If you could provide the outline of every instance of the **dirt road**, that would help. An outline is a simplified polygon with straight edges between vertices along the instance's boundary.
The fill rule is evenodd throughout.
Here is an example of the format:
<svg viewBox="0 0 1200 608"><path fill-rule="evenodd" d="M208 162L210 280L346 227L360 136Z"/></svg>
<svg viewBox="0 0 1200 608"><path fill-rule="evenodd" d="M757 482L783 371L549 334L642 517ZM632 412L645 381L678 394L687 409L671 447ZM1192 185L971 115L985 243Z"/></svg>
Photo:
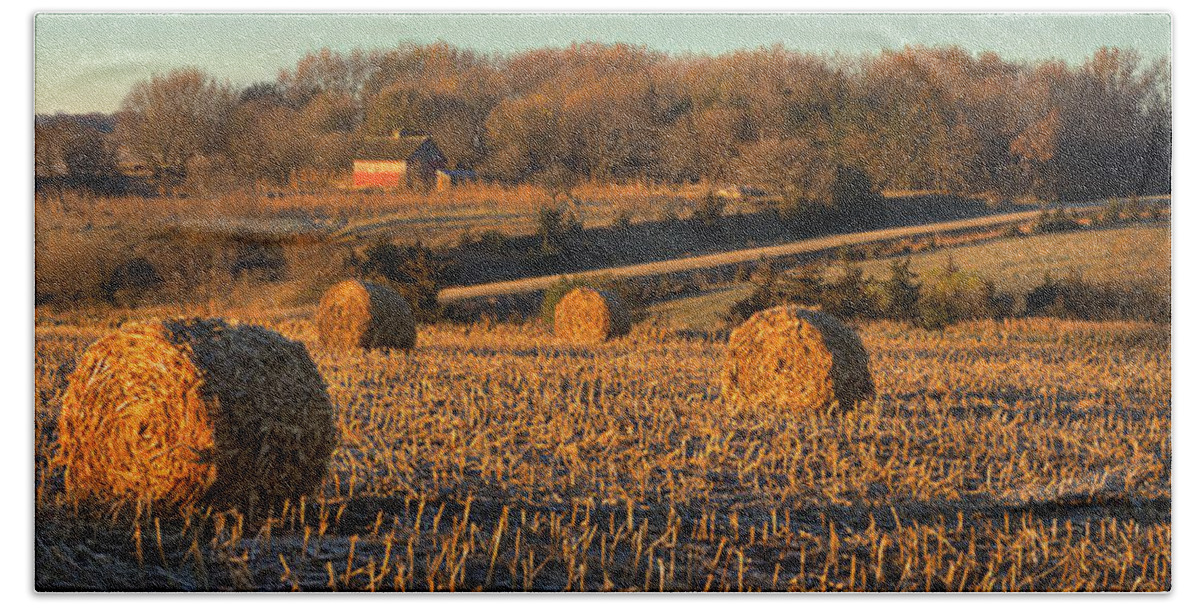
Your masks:
<svg viewBox="0 0 1200 608"><path fill-rule="evenodd" d="M1042 211L1033 210L951 221L816 238L779 245L739 250L699 256L572 273L568 276L584 277L600 275L618 278L650 276L733 265L741 263L823 251L847 245L856 245L899 238L929 235L956 230L991 227L1035 219ZM539 291L548 287L567 275L558 274L517 280L443 289L438 297L440 302L450 302L474 298Z"/></svg>

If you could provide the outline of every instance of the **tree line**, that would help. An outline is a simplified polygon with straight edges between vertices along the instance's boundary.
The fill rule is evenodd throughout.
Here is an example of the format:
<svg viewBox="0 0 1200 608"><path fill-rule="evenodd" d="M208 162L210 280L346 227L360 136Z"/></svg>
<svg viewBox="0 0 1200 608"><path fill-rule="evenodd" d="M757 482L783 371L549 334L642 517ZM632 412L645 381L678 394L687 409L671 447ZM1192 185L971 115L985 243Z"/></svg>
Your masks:
<svg viewBox="0 0 1200 608"><path fill-rule="evenodd" d="M856 58L803 54L777 46L717 55L672 55L630 45L585 44L490 56L440 43L371 51L313 51L274 79L239 89L196 68L184 68L137 83L126 95L111 135L71 122L37 121L37 174L99 175L136 164L162 189L189 187L212 190L327 182L347 172L360 141L401 131L431 134L453 167L471 169L488 179L506 183L539 183L557 192L580 180L749 184L798 202L832 204L839 171L863 173L875 187L1069 200L1170 192L1171 128L1171 68L1167 57L1148 61L1129 51L1103 47L1078 67L1056 60L1013 63L993 53L972 54L956 47L913 47Z"/></svg>

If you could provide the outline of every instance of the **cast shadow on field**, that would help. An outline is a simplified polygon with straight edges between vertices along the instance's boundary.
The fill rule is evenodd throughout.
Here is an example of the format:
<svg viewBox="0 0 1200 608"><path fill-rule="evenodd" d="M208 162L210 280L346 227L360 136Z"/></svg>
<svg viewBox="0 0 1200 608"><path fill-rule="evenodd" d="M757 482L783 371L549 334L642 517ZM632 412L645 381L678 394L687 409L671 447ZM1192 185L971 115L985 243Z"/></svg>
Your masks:
<svg viewBox="0 0 1200 608"><path fill-rule="evenodd" d="M988 497L977 497L951 501L876 501L871 505L840 505L829 503L792 509L789 516L792 527L810 534L826 534L830 520L852 530L864 530L873 525L887 531L916 524L931 525L952 525L961 513L965 521L975 526L988 521L1018 520L1026 515L1049 524L1053 520L1092 521L1114 517L1120 520L1133 520L1144 526L1171 522L1171 501L1169 497L1142 498L1123 493L1100 492L1091 494L1080 492L1050 498L1019 501L1003 501ZM350 534L371 528L381 519L386 526L397 520L403 525L414 526L418 500L386 497L356 497L345 501L338 528L341 534ZM484 530L497 524L505 505L509 507L509 522L519 521L522 508L529 517L535 513L565 515L569 518L573 510L580 521L584 518L584 501L537 505L523 501L474 497L470 505L470 521ZM450 495L428 500L422 512L421 528L431 525L440 509L441 526L448 526L465 512L465 501ZM731 503L717 512L717 526L729 526L728 514L735 511L742 526L761 525L772 520L770 508ZM587 508L591 522L606 524L612 517L620 524L628 515L626 504L596 504ZM652 525L666 525L671 507L660 504L634 505L633 514L638 522L648 519ZM699 522L706 511L711 514L712 505L674 505L676 516L687 522Z"/></svg>

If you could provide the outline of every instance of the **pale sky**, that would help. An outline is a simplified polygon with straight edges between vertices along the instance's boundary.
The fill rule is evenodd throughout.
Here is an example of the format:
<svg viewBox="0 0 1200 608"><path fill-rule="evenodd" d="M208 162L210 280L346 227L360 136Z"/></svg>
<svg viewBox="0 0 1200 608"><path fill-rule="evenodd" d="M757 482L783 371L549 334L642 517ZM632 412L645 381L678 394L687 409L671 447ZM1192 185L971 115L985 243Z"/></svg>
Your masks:
<svg viewBox="0 0 1200 608"><path fill-rule="evenodd" d="M677 14L293 14L61 14L43 13L35 16L35 113L115 111L133 83L183 66L196 66L237 86L275 78L281 69L292 67L305 53L326 47L336 50L391 48L402 42L425 43L439 41L488 53L506 53L540 47L561 47L576 42L630 43L668 52L718 54L733 50L781 44L787 48L811 53L856 55L912 45L940 46L957 45L973 53L993 50L1008 61L1026 61L1055 58L1078 65L1103 45L1136 51L1148 59L1171 55L1171 18L1167 13L1125 14L1085 13L1063 14Z"/></svg>

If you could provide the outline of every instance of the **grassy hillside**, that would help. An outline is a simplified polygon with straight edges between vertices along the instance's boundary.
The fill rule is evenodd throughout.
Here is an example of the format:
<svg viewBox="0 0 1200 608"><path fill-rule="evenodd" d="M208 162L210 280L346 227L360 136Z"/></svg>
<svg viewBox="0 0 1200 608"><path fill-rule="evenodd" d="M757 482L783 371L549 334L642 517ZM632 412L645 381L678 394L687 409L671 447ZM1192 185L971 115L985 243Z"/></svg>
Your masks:
<svg viewBox="0 0 1200 608"><path fill-rule="evenodd" d="M980 244L950 248L912 256L911 269L920 276L925 276L945 266L949 258L960 268L977 272L996 281L999 290L1022 295L1040 284L1047 273L1060 277L1076 269L1088 281L1147 282L1169 286L1171 275L1171 232L1168 223L1012 238ZM649 308L649 315L668 325L705 329L720 325L729 306L753 292L750 283L741 283L700 294L658 303ZM887 278L892 259L878 259L860 263L866 277L880 280ZM842 271L843 265L834 262L827 271L831 279Z"/></svg>
<svg viewBox="0 0 1200 608"><path fill-rule="evenodd" d="M746 282L723 287L701 294L683 297L653 304L647 310L647 316L667 325L698 329L708 329L723 325L725 314L734 303L750 295L755 287L750 283Z"/></svg>
<svg viewBox="0 0 1200 608"><path fill-rule="evenodd" d="M1022 237L948 249L913 256L911 269L919 275L926 275L944 266L951 257L958 267L975 271L996 281L999 289L1024 293L1041 283L1046 273L1060 277L1075 269L1086 279L1098 282L1110 281L1125 282L1145 281L1169 285L1171 273L1171 232L1168 223ZM873 260L861 264L866 276L877 279L887 278L891 260Z"/></svg>

